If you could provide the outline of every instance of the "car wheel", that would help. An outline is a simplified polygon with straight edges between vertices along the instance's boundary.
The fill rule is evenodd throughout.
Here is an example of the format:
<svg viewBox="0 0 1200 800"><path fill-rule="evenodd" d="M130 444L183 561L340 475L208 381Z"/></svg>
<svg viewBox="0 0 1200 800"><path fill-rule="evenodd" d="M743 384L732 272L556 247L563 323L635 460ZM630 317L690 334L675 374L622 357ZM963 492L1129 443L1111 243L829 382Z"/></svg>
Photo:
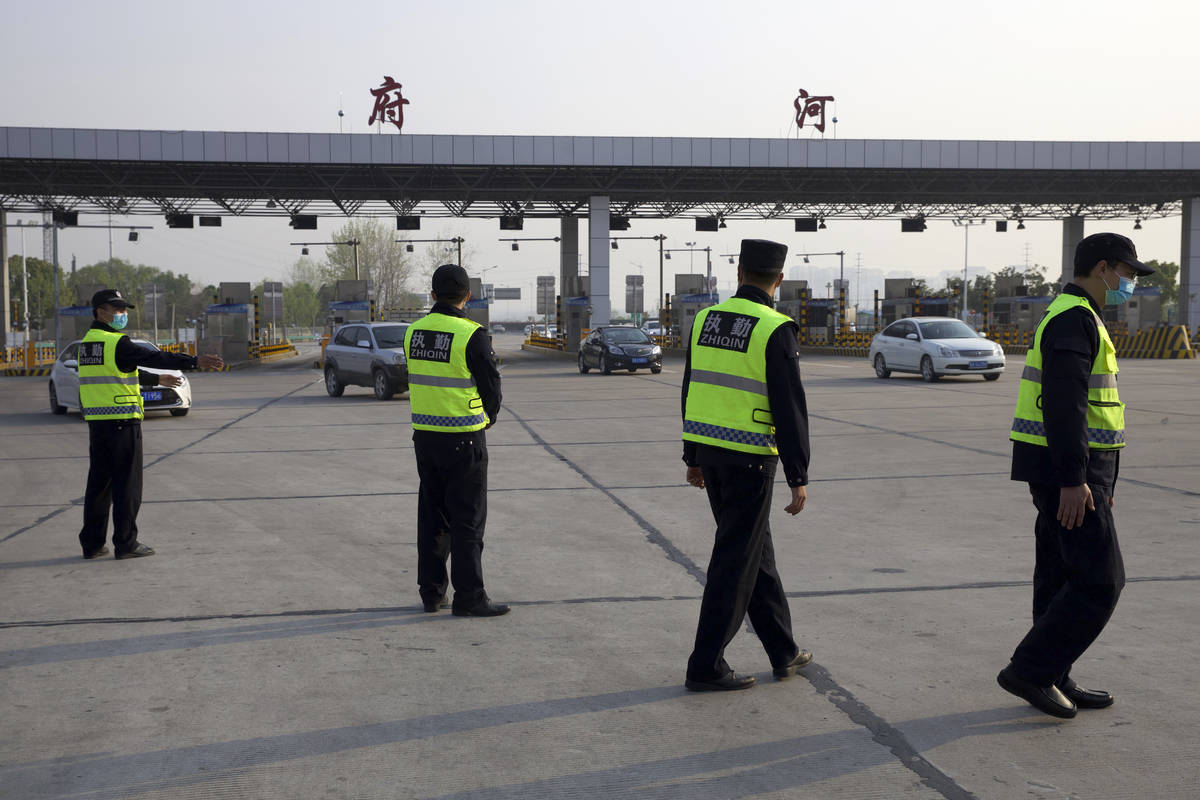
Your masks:
<svg viewBox="0 0 1200 800"><path fill-rule="evenodd" d="M581 351L578 356L578 369L581 374L586 374L589 372L589 368L586 365L584 356Z"/></svg>
<svg viewBox="0 0 1200 800"><path fill-rule="evenodd" d="M599 360L599 368L603 375L607 375L611 374L611 370L608 365L606 357L602 354Z"/></svg>
<svg viewBox="0 0 1200 800"><path fill-rule="evenodd" d="M387 377L383 370L378 369L374 371L373 380L374 393L377 400L384 401L391 399L394 393L391 387Z"/></svg>
<svg viewBox="0 0 1200 800"><path fill-rule="evenodd" d="M651 370L652 374L659 374L663 371L661 367L652 367Z"/></svg>
<svg viewBox="0 0 1200 800"><path fill-rule="evenodd" d="M51 414L62 415L66 413L67 409L66 407L58 404L56 389L52 380L49 384L49 402Z"/></svg>
<svg viewBox="0 0 1200 800"><path fill-rule="evenodd" d="M928 356L924 356L921 361L921 374L924 380L929 383L935 382L940 377L934 370L931 358Z"/></svg>
<svg viewBox="0 0 1200 800"><path fill-rule="evenodd" d="M1002 373L993 373L991 374L986 374L982 377L987 381L994 381L999 379Z"/></svg>
<svg viewBox="0 0 1200 800"><path fill-rule="evenodd" d="M170 410L170 415L177 417L182 417L187 415L190 409L188 408L174 408Z"/></svg>
<svg viewBox="0 0 1200 800"><path fill-rule="evenodd" d="M637 368L635 367L630 367L628 371L629 371L630 374L633 374L637 372Z"/></svg>
<svg viewBox="0 0 1200 800"><path fill-rule="evenodd" d="M877 353L874 360L874 368L876 376L881 379L885 379L890 376L891 372L886 365L885 359L882 353Z"/></svg>
<svg viewBox="0 0 1200 800"><path fill-rule="evenodd" d="M328 395L332 397L338 397L343 394L345 386L339 380L337 376L336 369L332 366L327 366L325 370L325 387Z"/></svg>

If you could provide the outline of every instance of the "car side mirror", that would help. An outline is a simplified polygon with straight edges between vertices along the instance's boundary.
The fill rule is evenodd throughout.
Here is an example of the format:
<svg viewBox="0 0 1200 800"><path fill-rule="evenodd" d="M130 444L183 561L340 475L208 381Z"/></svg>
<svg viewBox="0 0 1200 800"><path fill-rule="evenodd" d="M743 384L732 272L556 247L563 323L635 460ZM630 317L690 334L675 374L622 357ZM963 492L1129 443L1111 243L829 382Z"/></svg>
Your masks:
<svg viewBox="0 0 1200 800"><path fill-rule="evenodd" d="M69 369L76 370L78 369L78 361L75 359L68 359L63 362L63 366Z"/></svg>
<svg viewBox="0 0 1200 800"><path fill-rule="evenodd" d="M918 340L918 335L915 333L908 333L905 338L909 340L916 341Z"/></svg>
<svg viewBox="0 0 1200 800"><path fill-rule="evenodd" d="M357 347L363 348L367 348L367 349L371 348L371 343L367 340L359 340L357 343Z"/></svg>

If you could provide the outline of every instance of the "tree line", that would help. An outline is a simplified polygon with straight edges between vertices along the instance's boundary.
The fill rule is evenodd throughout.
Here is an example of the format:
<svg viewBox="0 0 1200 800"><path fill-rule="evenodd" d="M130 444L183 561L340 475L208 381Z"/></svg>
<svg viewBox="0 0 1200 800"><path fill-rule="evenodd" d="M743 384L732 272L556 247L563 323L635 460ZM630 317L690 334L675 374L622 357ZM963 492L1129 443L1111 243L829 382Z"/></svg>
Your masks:
<svg viewBox="0 0 1200 800"><path fill-rule="evenodd" d="M146 302L145 292L156 286L160 292L158 328L166 330L174 317L177 328L201 317L217 292L217 286L198 284L185 273L113 258L68 271L58 268L59 306L87 304L91 297L78 297L80 287L117 288L136 306L130 313L131 329L147 329L153 326L153 307ZM434 242L410 251L385 221L376 219L350 219L329 238L334 242L358 241L359 276L372 283L378 308L426 305L428 276L437 265L457 259L457 252ZM288 326L317 327L324 325L329 301L335 299L336 281L354 279L354 252L350 245L329 245L322 252L301 256L289 267L283 288L283 319ZM43 338L54 329L54 266L43 259L26 257L30 329L34 338ZM22 257L16 254L9 259L10 288L14 328L23 328L25 294L22 288ZM252 293L262 297L265 277L252 285ZM430 238L453 239L449 231ZM464 248L462 261L468 262L472 253Z"/></svg>

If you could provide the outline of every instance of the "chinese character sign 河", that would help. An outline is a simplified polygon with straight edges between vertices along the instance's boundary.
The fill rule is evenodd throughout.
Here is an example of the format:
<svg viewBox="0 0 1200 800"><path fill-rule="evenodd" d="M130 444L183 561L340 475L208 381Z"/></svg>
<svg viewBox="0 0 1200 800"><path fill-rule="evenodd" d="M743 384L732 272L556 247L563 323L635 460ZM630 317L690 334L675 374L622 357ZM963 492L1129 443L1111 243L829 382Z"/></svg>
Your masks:
<svg viewBox="0 0 1200 800"><path fill-rule="evenodd" d="M398 132L402 130L404 119L403 105L409 104L409 100L404 98L401 91L402 85L398 83L390 76L385 75L383 84L378 88L370 90L375 99L374 107L368 125L374 124L376 121L393 123L397 128Z"/></svg>
<svg viewBox="0 0 1200 800"><path fill-rule="evenodd" d="M796 110L796 123L798 129L803 129L806 118L812 117L817 119L812 126L823 134L825 130L825 106L827 102L835 101L833 96L810 96L804 89L800 89L798 97L794 101L794 106ZM837 122L835 117L833 122Z"/></svg>

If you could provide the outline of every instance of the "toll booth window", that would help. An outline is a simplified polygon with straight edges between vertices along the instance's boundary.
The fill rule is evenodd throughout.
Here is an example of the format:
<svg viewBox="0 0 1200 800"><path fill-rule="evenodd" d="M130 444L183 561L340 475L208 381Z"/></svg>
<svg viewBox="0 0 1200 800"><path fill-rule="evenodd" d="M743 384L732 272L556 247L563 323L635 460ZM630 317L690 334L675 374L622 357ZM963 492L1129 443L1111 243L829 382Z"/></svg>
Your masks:
<svg viewBox="0 0 1200 800"><path fill-rule="evenodd" d="M335 338L334 343L338 345L351 346L355 344L354 334L357 328L352 326L342 328L337 334Z"/></svg>
<svg viewBox="0 0 1200 800"><path fill-rule="evenodd" d="M373 327L372 331L374 334L376 344L381 348L398 348L403 346L407 325L389 325Z"/></svg>

